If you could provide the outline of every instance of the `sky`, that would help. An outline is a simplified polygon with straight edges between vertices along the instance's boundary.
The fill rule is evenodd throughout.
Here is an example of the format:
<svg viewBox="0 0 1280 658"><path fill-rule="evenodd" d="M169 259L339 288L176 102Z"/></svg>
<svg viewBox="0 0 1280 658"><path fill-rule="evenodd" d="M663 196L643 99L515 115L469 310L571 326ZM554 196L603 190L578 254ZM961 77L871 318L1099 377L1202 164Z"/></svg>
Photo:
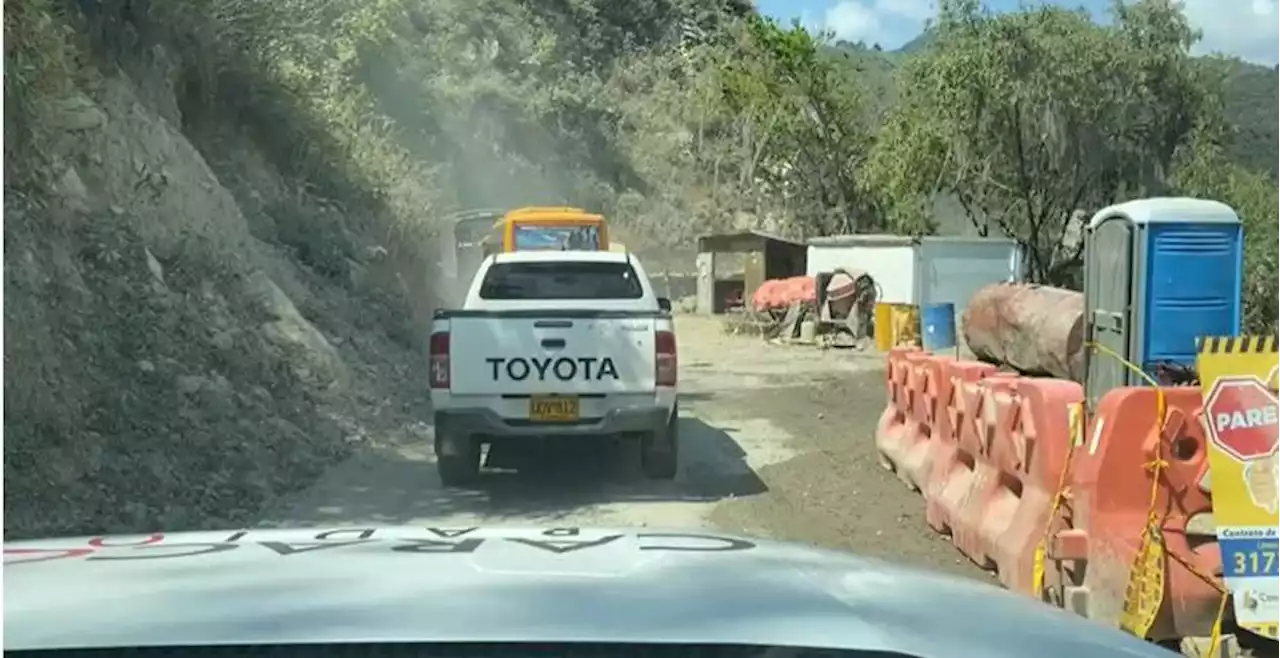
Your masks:
<svg viewBox="0 0 1280 658"><path fill-rule="evenodd" d="M886 51L899 48L919 34L926 20L933 15L935 5L929 0L755 0L759 11L788 23L797 17L808 28L824 28L835 33L837 38L853 42L879 43ZM1221 52L1261 64L1275 65L1280 56L1280 12L1277 8L1278 0L1184 0L1185 11L1191 23L1204 34L1196 53ZM1110 0L1047 0L1048 4L1086 8L1099 19L1107 18ZM997 11L1016 10L1020 0L985 0L986 6Z"/></svg>

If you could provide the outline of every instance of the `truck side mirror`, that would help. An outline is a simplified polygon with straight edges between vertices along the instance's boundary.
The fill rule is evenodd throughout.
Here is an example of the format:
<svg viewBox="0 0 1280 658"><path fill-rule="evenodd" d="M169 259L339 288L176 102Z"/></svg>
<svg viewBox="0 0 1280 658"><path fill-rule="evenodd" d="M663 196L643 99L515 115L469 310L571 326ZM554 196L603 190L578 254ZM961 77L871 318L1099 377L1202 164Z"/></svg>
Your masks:
<svg viewBox="0 0 1280 658"><path fill-rule="evenodd" d="M672 304L670 298L660 297L656 299L657 301L659 309L664 312L670 313L672 309Z"/></svg>

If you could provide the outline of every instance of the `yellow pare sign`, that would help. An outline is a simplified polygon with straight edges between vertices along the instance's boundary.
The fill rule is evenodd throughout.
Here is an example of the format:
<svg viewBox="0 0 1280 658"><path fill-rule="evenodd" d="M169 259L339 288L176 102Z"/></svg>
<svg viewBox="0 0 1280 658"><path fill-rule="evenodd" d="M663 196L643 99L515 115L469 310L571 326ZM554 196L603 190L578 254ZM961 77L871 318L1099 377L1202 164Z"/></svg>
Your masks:
<svg viewBox="0 0 1280 658"><path fill-rule="evenodd" d="M1202 415L1208 452L1214 515L1222 558L1225 585L1232 595L1236 619L1241 627L1274 639L1280 620L1280 465L1277 454L1277 438L1280 431L1280 412L1277 405L1277 380L1280 375L1280 354L1275 336L1213 337L1199 339L1197 362L1204 402Z"/></svg>

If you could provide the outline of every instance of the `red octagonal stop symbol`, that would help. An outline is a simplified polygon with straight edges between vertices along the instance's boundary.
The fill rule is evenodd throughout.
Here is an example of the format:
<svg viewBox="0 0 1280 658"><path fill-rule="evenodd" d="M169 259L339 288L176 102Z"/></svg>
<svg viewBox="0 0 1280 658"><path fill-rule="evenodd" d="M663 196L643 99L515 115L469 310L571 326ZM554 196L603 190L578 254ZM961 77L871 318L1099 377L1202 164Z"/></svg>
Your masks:
<svg viewBox="0 0 1280 658"><path fill-rule="evenodd" d="M1221 377L1215 382L1206 399L1204 413L1211 440L1220 448L1238 460L1247 461L1267 455L1276 449L1280 417L1277 407L1277 399L1257 377Z"/></svg>

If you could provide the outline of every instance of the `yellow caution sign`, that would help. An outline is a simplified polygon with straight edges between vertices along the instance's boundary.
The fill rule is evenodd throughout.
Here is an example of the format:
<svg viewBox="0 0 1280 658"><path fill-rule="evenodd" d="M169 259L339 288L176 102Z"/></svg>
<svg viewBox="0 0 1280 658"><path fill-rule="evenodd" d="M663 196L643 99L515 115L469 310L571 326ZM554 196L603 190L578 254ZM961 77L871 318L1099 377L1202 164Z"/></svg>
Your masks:
<svg viewBox="0 0 1280 658"><path fill-rule="evenodd" d="M1280 354L1275 336L1211 337L1199 339L1197 363L1203 395L1203 420L1208 448L1214 515L1222 558L1225 586L1232 596L1236 620L1241 627L1275 639L1280 618L1280 465L1277 459L1277 439L1280 428L1280 412L1277 405L1277 378L1280 373Z"/></svg>

